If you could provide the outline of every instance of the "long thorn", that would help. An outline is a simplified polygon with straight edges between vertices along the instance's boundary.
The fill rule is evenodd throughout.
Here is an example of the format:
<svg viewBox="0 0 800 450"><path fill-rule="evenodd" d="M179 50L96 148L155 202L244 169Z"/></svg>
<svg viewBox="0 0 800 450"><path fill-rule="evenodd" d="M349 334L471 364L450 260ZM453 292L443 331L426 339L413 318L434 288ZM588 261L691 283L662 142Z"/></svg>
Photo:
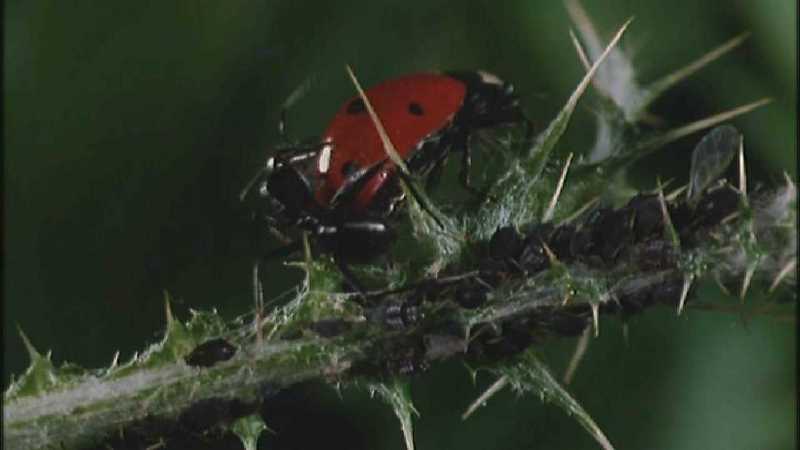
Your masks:
<svg viewBox="0 0 800 450"><path fill-rule="evenodd" d="M564 384L566 385L570 384L575 374L580 363L585 355L591 340L590 338L591 334L591 327L587 326L584 330L576 345L575 350L562 379Z"/></svg>
<svg viewBox="0 0 800 450"><path fill-rule="evenodd" d="M682 193L687 190L688 186L689 185L685 185L683 186L678 188L669 193L669 194L665 195L665 200L668 201L673 201Z"/></svg>
<svg viewBox="0 0 800 450"><path fill-rule="evenodd" d="M708 128L735 117L742 115L767 104L771 102L772 98L764 98L732 109L688 124L643 141L638 146L641 152L655 149L698 131Z"/></svg>
<svg viewBox="0 0 800 450"><path fill-rule="evenodd" d="M368 113L378 133L388 157L406 174L410 173L403 159L399 154L390 139L381 120L376 113L370 101L350 66L346 64L345 68L359 95L366 107Z"/></svg>
<svg viewBox="0 0 800 450"><path fill-rule="evenodd" d="M796 259L792 259L789 263L784 266L776 276L770 286L768 292L771 293L777 288L781 281L793 271L795 270L797 261Z"/></svg>
<svg viewBox="0 0 800 450"><path fill-rule="evenodd" d="M746 173L743 142L743 137L740 137L739 152L739 189L742 196L747 200L747 186Z"/></svg>
<svg viewBox="0 0 800 450"><path fill-rule="evenodd" d="M509 381L507 376L504 375L499 378L475 400L461 416L462 420L465 420L474 413L477 408L485 404L487 400L493 396L507 385Z"/></svg>
<svg viewBox="0 0 800 450"><path fill-rule="evenodd" d="M660 180L658 182L659 189L658 190L658 197L665 229L667 236L670 240L675 250L680 250L680 239L677 232L674 227L671 218L669 214Z"/></svg>
<svg viewBox="0 0 800 450"><path fill-rule="evenodd" d="M546 211L542 219L542 222L548 222L552 219L557 202L559 198L564 185L565 179L569 169L574 154L570 153L565 163L559 178L555 191L553 195Z"/></svg>
<svg viewBox="0 0 800 450"><path fill-rule="evenodd" d="M569 32L573 44L576 50L579 59L584 67L587 71L591 68L591 64L580 42L572 29L571 28Z"/></svg>
<svg viewBox="0 0 800 450"><path fill-rule="evenodd" d="M549 247L546 242L542 241L541 244L550 264L551 265L555 265L559 263L559 261L557 257L554 253Z"/></svg>
<svg viewBox="0 0 800 450"><path fill-rule="evenodd" d="M684 307L686 299L687 299L689 290L694 279L694 275L690 274L685 276L677 310L677 315L680 316Z"/></svg>
<svg viewBox="0 0 800 450"><path fill-rule="evenodd" d="M594 51L596 53L600 51L599 45L599 38L592 22L580 3L576 0L565 0L565 6L571 19L583 36L588 36L592 39L587 43L592 47L592 40L595 41L595 48L590 48L590 51Z"/></svg>
<svg viewBox="0 0 800 450"><path fill-rule="evenodd" d="M35 361L40 355L20 326L21 325L17 324L17 329L20 336L26 349L31 362Z"/></svg>
<svg viewBox="0 0 800 450"><path fill-rule="evenodd" d="M446 229L443 222L423 198L413 185L410 172L404 160L398 153L378 115L350 66L346 64L345 68L359 95L362 100L383 144L384 150L389 158L399 169L399 173L401 181L407 192L414 197L422 209L426 211L434 220L441 229Z"/></svg>
<svg viewBox="0 0 800 450"><path fill-rule="evenodd" d="M740 299L743 303L744 300L752 280L754 274L758 266L758 259L755 262L749 265L747 269L743 278L741 288L739 294Z"/></svg>
<svg viewBox="0 0 800 450"><path fill-rule="evenodd" d="M560 226L571 222L578 218L582 214L587 210L593 206L600 200L599 196L593 198L587 202L576 211L568 217L560 221L556 226Z"/></svg>
<svg viewBox="0 0 800 450"><path fill-rule="evenodd" d="M687 78L705 66L717 59L721 56L739 45L751 34L748 32L735 37L716 48L708 52L696 60L684 67L657 80L646 87L646 99L643 103L647 105L666 90L677 83Z"/></svg>
<svg viewBox="0 0 800 450"><path fill-rule="evenodd" d="M255 316L253 326L254 324L256 335L256 342L260 344L263 338L261 323L264 315L263 287L260 278L259 270L260 262L257 260L253 266L252 273L252 277L255 308Z"/></svg>

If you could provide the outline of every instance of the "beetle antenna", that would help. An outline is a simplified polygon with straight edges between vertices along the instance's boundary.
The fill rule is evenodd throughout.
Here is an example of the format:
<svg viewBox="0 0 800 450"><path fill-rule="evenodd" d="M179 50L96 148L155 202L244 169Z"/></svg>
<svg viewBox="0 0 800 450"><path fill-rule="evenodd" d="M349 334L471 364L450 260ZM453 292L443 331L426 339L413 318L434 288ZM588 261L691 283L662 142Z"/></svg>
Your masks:
<svg viewBox="0 0 800 450"><path fill-rule="evenodd" d="M246 196L263 173L270 173L274 172L276 164L275 157L270 157L262 168L257 171L253 178L249 181L241 192L240 191L239 200L243 202Z"/></svg>
<svg viewBox="0 0 800 450"><path fill-rule="evenodd" d="M239 201L244 203L244 199L261 176L266 170L266 168L261 168L263 169L259 169L249 182L245 186L242 190L239 195Z"/></svg>

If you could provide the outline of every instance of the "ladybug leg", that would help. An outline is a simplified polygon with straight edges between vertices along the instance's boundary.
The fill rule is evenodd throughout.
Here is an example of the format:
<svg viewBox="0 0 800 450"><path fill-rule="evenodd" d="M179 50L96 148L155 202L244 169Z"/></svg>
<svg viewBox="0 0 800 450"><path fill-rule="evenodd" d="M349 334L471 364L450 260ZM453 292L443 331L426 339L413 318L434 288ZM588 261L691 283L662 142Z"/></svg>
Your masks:
<svg viewBox="0 0 800 450"><path fill-rule="evenodd" d="M359 280L341 256L334 256L334 261L343 276L345 283L357 293L358 293L361 300L365 302L367 300L366 291L363 284Z"/></svg>
<svg viewBox="0 0 800 450"><path fill-rule="evenodd" d="M319 143L311 145L298 146L278 151L275 157L271 158L273 166L277 162L280 164L291 164L293 165L299 163L304 162L317 156L319 152L326 144L324 143ZM268 165L270 162L268 159Z"/></svg>

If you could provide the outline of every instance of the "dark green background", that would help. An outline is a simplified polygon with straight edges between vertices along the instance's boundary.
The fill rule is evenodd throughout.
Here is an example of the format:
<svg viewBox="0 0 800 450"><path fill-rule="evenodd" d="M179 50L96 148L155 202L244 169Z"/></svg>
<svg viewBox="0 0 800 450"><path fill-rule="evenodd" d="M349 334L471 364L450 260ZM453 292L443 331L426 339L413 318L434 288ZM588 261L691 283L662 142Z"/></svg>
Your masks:
<svg viewBox="0 0 800 450"><path fill-rule="evenodd" d="M227 318L246 312L250 306L248 246L235 196L276 140L275 126L281 102L301 83L314 79L308 94L290 110L290 132L301 137L318 135L341 100L354 94L342 66L350 62L366 86L393 75L429 69L483 68L516 84L531 118L543 125L553 116L583 72L569 40L567 15L559 1L503 1L261 2L230 0L223 2L5 2L5 150L4 379L25 369L26 357L15 327L19 324L41 350L52 349L54 359L94 367L107 364L116 349L126 358L156 337L163 324L163 289L178 299L175 310L185 318L189 308L217 307ZM795 326L759 318L744 326L736 315L691 311L676 320L673 311L650 311L631 324L631 344L625 348L617 321L605 321L571 389L620 449L777 449L791 447L796 427ZM774 185L784 169L796 178L796 1L786 0L716 2L633 0L588 3L590 13L607 36L630 15L637 16L624 43L636 52L640 81L652 80L745 30L754 33L745 45L670 92L655 110L671 124L679 124L769 95L776 102L733 123L743 130L752 179ZM595 444L568 416L536 399L500 395L468 422L460 424L459 413L479 392L456 363L436 369L413 383L419 412L417 442L421 449L595 448ZM299 440L313 437L355 448L402 448L401 434L391 411L347 390L343 401L319 386L308 386L282 396L273 413L280 417L298 417L270 448L309 448ZM685 180L693 138L683 140L637 166L633 179L652 188L654 174ZM592 139L591 103L583 102L563 150L581 151ZM274 264L270 296L290 287L299 275ZM564 340L544 349L559 374L574 345Z"/></svg>

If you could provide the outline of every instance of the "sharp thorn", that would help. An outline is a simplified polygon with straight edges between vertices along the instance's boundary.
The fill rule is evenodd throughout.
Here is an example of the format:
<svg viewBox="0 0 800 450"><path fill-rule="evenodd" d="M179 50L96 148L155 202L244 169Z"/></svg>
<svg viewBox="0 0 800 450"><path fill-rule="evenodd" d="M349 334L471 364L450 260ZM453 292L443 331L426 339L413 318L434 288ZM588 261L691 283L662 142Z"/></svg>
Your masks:
<svg viewBox="0 0 800 450"><path fill-rule="evenodd" d="M34 361L41 356L40 354L33 345L27 336L19 325L17 325L18 332L28 353L30 360Z"/></svg>
<svg viewBox="0 0 800 450"><path fill-rule="evenodd" d="M665 196L665 200L668 201L674 201L679 195L687 190L688 186L689 185L684 185L674 190Z"/></svg>
<svg viewBox="0 0 800 450"><path fill-rule="evenodd" d="M687 299L689 290L694 279L694 275L685 275L682 290L677 310L677 315L680 316L684 308L686 299Z"/></svg>
<svg viewBox="0 0 800 450"><path fill-rule="evenodd" d="M359 95L366 107L368 113L379 135L384 147L386 154L399 169L406 174L410 173L402 157L400 156L388 135L382 122L376 113L370 101L349 64L345 68Z"/></svg>
<svg viewBox="0 0 800 450"><path fill-rule="evenodd" d="M168 292L164 289L165 312L167 327L168 327L175 321L174 316L171 310L171 298Z"/></svg>
<svg viewBox="0 0 800 450"><path fill-rule="evenodd" d="M744 152L743 141L743 137L740 137L739 152L739 190L746 200L747 197L747 188L746 173Z"/></svg>
<svg viewBox="0 0 800 450"><path fill-rule="evenodd" d="M542 222L548 222L552 219L555 209L557 202L559 198L564 185L565 179L569 169L574 154L570 153L565 163L560 175L556 188L546 211L542 219Z"/></svg>
<svg viewBox="0 0 800 450"><path fill-rule="evenodd" d="M783 279L790 273L795 270L796 266L797 260L793 258L789 263L784 266L776 276L771 284L768 292L771 293L775 290Z"/></svg>
<svg viewBox="0 0 800 450"><path fill-rule="evenodd" d="M676 250L680 250L680 240L674 227L671 220L666 203L663 191L660 181L659 182L658 197L664 223L665 229L667 236L670 240Z"/></svg>
<svg viewBox="0 0 800 450"><path fill-rule="evenodd" d="M739 294L740 300L743 302L751 283L754 274L758 266L758 261L756 260L755 262L749 265L744 275L742 282L741 288Z"/></svg>
<svg viewBox="0 0 800 450"><path fill-rule="evenodd" d="M541 243L544 250L546 254L551 265L555 265L560 263L557 257L549 247L546 242L542 241Z"/></svg>
<svg viewBox="0 0 800 450"><path fill-rule="evenodd" d="M560 226L571 222L576 219L587 210L596 204L600 200L599 196L592 199L587 202L571 215L568 217L560 221L556 226Z"/></svg>
<svg viewBox="0 0 800 450"><path fill-rule="evenodd" d="M572 29L570 28L569 32L573 44L576 50L579 59L581 63L584 67L587 72L591 68L591 64L580 42Z"/></svg>
<svg viewBox="0 0 800 450"><path fill-rule="evenodd" d="M579 365L585 355L591 340L590 338L591 334L591 328L587 325L577 343L571 359L562 379L562 380L565 385L569 385L573 379Z"/></svg>
<svg viewBox="0 0 800 450"><path fill-rule="evenodd" d="M590 303L592 314L594 334L595 338L599 336L599 305L596 303Z"/></svg>
<svg viewBox="0 0 800 450"><path fill-rule="evenodd" d="M508 377L504 375L499 378L476 399L461 416L462 420L465 420L469 417L490 398L505 387L508 383Z"/></svg>

